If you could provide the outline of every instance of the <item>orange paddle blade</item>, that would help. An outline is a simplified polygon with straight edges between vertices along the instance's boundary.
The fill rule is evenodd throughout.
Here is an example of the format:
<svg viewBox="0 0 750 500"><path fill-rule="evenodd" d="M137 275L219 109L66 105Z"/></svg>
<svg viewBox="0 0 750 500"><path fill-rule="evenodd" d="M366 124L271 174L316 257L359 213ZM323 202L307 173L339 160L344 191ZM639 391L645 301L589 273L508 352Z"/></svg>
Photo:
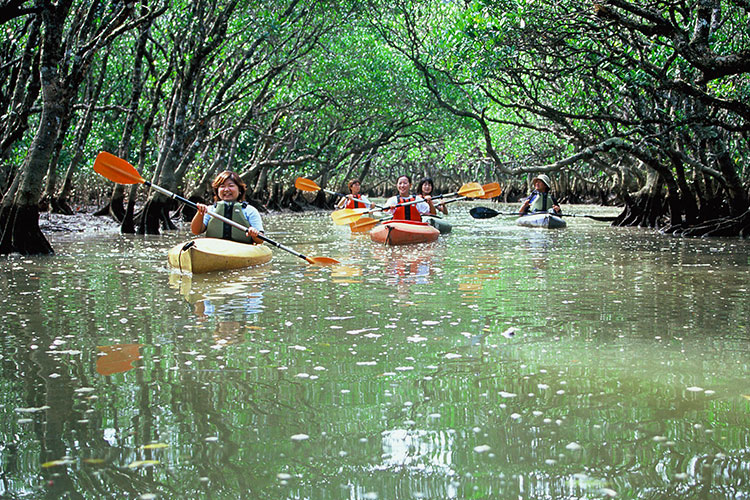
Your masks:
<svg viewBox="0 0 750 500"><path fill-rule="evenodd" d="M484 194L478 197L481 199L490 199L501 195L502 191L501 186L496 182L492 183L483 185L482 186Z"/></svg>
<svg viewBox="0 0 750 500"><path fill-rule="evenodd" d="M355 222L361 218L363 214L371 212L371 210L366 208L362 209L343 209L335 211L331 214L331 216L335 224L339 225L343 225L348 224Z"/></svg>
<svg viewBox="0 0 750 500"><path fill-rule="evenodd" d="M98 154L94 164L94 171L114 182L120 184L138 184L146 182L133 166L125 160L107 152L103 151Z"/></svg>
<svg viewBox="0 0 750 500"><path fill-rule="evenodd" d="M373 227L380 222L378 219L363 216L358 220L350 224L351 232L365 232L369 231Z"/></svg>
<svg viewBox="0 0 750 500"><path fill-rule="evenodd" d="M475 182L465 184L458 190L456 194L470 198L481 197L484 193L483 187L479 184Z"/></svg>
<svg viewBox="0 0 750 500"><path fill-rule="evenodd" d="M339 264L340 262L335 259L327 257L307 257L306 260L311 264L319 265L323 266Z"/></svg>
<svg viewBox="0 0 750 500"><path fill-rule="evenodd" d="M302 191L313 192L318 191L322 188L313 181L309 179L298 177L295 181L295 188L296 188Z"/></svg>

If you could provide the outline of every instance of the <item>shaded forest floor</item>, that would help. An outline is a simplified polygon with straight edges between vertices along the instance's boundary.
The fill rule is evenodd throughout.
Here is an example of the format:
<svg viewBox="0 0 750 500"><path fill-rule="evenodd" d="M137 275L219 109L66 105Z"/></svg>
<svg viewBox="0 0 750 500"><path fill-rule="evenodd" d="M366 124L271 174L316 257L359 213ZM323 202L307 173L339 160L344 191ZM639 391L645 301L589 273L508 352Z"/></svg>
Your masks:
<svg viewBox="0 0 750 500"><path fill-rule="evenodd" d="M39 226L43 233L68 232L79 232L83 233L94 232L105 232L119 231L120 224L110 217L95 216L93 208L90 213L80 212L70 215L53 214L48 212L40 214L39 221Z"/></svg>

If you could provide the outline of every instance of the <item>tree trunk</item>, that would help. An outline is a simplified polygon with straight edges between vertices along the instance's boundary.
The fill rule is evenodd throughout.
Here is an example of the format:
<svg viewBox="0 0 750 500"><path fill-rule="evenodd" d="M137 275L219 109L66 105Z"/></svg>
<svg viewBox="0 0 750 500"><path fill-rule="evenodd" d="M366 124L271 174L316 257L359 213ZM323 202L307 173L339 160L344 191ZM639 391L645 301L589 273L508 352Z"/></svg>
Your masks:
<svg viewBox="0 0 750 500"><path fill-rule="evenodd" d="M26 255L41 254L54 254L53 249L39 227L39 212L38 203L28 205L20 205L16 204L0 207L0 254L4 255L16 252Z"/></svg>
<svg viewBox="0 0 750 500"><path fill-rule="evenodd" d="M147 200L143 207L135 217L137 234L145 234L158 235L162 226L166 229L176 229L169 216L171 201L162 195L158 194Z"/></svg>
<svg viewBox="0 0 750 500"><path fill-rule="evenodd" d="M86 109L82 116L76 129L74 144L73 146L74 154L66 171L61 189L55 197L49 190L47 194L50 196L51 206L52 213L62 213L71 216L73 212L68 205L68 199L72 190L73 182L73 176L82 160L84 155L84 147L88 139L93 123L94 107L99 98L105 79L107 65L110 53L106 53L103 58L98 80L95 86L89 85L89 89Z"/></svg>
<svg viewBox="0 0 750 500"><path fill-rule="evenodd" d="M625 203L625 208L623 212L613 224L616 226L636 226L653 228L657 227L657 220L665 214L661 193L661 184L659 174L652 169L648 169L646 185L633 195L624 191Z"/></svg>
<svg viewBox="0 0 750 500"><path fill-rule="evenodd" d="M127 205L122 215L121 221L120 232L123 234L136 234L136 229L134 219L134 215L136 198L139 185L135 184L130 186ZM122 207L122 197L120 197L120 207Z"/></svg>
<svg viewBox="0 0 750 500"><path fill-rule="evenodd" d="M24 53L19 63L19 70L16 78L13 96L8 107L9 112L6 118L0 126L0 160L6 159L10 153L11 149L15 142L21 139L28 128L28 119L34 104L38 97L40 89L40 75L39 68L41 51L39 49L41 16L36 16L31 23ZM6 186L12 176L8 175L6 179L0 179L0 187L4 193Z"/></svg>

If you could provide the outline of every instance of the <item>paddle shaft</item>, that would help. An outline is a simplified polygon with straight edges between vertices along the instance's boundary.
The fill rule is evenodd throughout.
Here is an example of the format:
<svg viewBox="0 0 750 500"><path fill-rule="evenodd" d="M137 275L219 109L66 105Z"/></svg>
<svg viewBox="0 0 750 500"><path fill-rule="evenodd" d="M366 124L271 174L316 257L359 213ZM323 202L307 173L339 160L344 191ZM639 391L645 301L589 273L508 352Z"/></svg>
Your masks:
<svg viewBox="0 0 750 500"><path fill-rule="evenodd" d="M348 195L327 190L328 189L320 189L327 193L333 195L343 198L347 198L348 200ZM383 207L372 202L368 200L367 202L361 201L358 202L361 203L368 203L377 209L382 209ZM354 201L359 201L355 199Z"/></svg>
<svg viewBox="0 0 750 500"><path fill-rule="evenodd" d="M471 215L476 218L489 218L497 216L513 216L522 217L526 216L550 213L552 215L560 217L575 217L590 218L594 220L609 222L616 220L618 216L600 216L584 214L569 214L546 212L533 212L524 214L517 212L499 212L486 207L476 207L476 209L482 209L481 212L485 217L477 217L472 211L470 211Z"/></svg>
<svg viewBox="0 0 750 500"><path fill-rule="evenodd" d="M143 184L171 198L179 201L197 209L197 205L191 201L168 190L144 180ZM256 236L263 241L268 243L289 253L312 263L312 260L300 253L261 234ZM211 216L240 230L246 232L248 227L238 223L235 221L222 216L215 212L208 210L207 213Z"/></svg>

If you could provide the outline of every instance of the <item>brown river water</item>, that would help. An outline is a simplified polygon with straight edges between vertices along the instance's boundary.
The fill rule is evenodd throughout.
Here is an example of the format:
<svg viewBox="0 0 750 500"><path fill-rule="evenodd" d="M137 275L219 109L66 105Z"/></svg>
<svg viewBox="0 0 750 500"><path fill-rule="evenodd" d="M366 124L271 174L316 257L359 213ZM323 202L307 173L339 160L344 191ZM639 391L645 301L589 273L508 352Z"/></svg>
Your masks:
<svg viewBox="0 0 750 500"><path fill-rule="evenodd" d="M679 239L642 229L616 228L585 218L570 218L566 230L518 228L510 216L476 221L468 215L469 204L451 206L452 232L433 243L388 249L333 223L326 212L265 216L266 235L306 255L334 257L341 265L319 268L276 248L271 262L255 268L197 276L181 275L166 267L166 250L189 238L187 226L161 236L120 235L114 227L96 231L48 233L56 254L50 257L5 256L0 263L0 385L0 498L423 499L748 498L750 485L750 242L737 239ZM604 208L579 206L570 212L604 214Z"/></svg>

